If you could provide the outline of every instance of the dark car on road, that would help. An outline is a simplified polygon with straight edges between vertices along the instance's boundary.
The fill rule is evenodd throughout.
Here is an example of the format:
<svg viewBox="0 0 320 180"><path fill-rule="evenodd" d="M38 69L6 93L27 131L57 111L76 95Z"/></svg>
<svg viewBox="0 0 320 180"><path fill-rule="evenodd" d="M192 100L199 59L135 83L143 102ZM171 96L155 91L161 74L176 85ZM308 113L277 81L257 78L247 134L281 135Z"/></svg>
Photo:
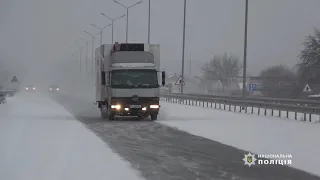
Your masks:
<svg viewBox="0 0 320 180"><path fill-rule="evenodd" d="M25 87L25 91L28 92L36 92L37 90L35 85L28 85Z"/></svg>
<svg viewBox="0 0 320 180"><path fill-rule="evenodd" d="M56 92L60 91L60 87L57 85L51 85L49 88L49 92Z"/></svg>

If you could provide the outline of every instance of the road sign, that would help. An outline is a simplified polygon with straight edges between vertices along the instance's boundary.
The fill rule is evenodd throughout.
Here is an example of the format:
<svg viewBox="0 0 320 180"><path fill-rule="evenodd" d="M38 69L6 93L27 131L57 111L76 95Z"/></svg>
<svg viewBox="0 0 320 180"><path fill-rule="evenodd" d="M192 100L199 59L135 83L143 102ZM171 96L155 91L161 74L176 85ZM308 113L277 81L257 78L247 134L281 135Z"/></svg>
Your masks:
<svg viewBox="0 0 320 180"><path fill-rule="evenodd" d="M182 77L180 76L175 83L175 85L181 85L182 81ZM185 85L184 81L183 84Z"/></svg>
<svg viewBox="0 0 320 180"><path fill-rule="evenodd" d="M249 84L249 86L248 87L250 92L255 91L256 87L256 84Z"/></svg>
<svg viewBox="0 0 320 180"><path fill-rule="evenodd" d="M11 81L11 83L14 83L19 82L16 76L15 75Z"/></svg>
<svg viewBox="0 0 320 180"><path fill-rule="evenodd" d="M311 92L312 91L309 85L308 84L304 87L303 92Z"/></svg>

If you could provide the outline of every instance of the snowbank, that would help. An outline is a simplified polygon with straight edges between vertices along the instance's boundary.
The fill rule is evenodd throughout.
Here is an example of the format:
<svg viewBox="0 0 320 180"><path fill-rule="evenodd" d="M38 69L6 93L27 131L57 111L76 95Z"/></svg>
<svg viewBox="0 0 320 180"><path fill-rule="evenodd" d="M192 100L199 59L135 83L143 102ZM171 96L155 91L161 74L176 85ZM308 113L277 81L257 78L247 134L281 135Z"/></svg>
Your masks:
<svg viewBox="0 0 320 180"><path fill-rule="evenodd" d="M90 179L101 180L109 179L116 180L136 180L143 179L138 172L132 169L129 164L120 158L117 154L113 153L111 149L95 135L74 119L74 117L58 104L43 95L22 93L8 99L6 104L0 105L0 179L13 180L21 179L28 180L86 180Z"/></svg>
<svg viewBox="0 0 320 180"><path fill-rule="evenodd" d="M199 107L189 106L163 102L161 102L162 107L161 112L161 117L159 122L169 126L175 127L181 130L186 131L192 134L200 136L245 150L255 153L264 154L290 154L293 156L292 161L292 166L299 169L319 175L320 175L320 156L317 155L320 151L319 136L320 128L319 124L306 123L292 120L287 120L274 117L268 117L252 115L240 113L228 112Z"/></svg>

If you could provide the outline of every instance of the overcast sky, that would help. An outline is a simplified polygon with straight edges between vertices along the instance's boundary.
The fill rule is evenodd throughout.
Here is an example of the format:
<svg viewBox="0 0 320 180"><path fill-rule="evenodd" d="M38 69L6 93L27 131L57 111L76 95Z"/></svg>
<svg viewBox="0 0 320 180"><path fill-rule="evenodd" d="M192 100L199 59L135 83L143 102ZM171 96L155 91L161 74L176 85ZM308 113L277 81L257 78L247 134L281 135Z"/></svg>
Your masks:
<svg viewBox="0 0 320 180"><path fill-rule="evenodd" d="M103 27L111 22L100 14L102 12L113 18L125 14L125 9L109 0L0 0L0 67L23 76L27 73L38 77L45 73L51 73L63 64L75 62L72 56L76 49L76 45L72 42L80 36L91 42L91 38L82 31L86 30L95 34L99 31L89 25L92 23ZM258 74L261 69L271 65L284 64L291 67L298 61L297 56L301 48L301 44L307 35L313 33L313 28L320 28L320 0L249 0L248 51L248 72L252 74ZM245 0L187 0L186 51L186 74L189 74L189 58L191 53L192 63L192 76L200 73L199 69L205 61L209 60L212 55L227 52L233 53L243 59L244 19ZM161 65L168 71L181 72L182 33L183 21L183 0L151 0L152 5L151 12L151 43L161 44ZM148 0L145 1L129 10L129 42L147 42ZM125 42L125 33L126 17L115 22L115 41ZM103 44L111 43L111 28L106 28L103 33ZM135 3L139 0L118 0L127 6ZM100 37L98 35L95 46L99 44ZM78 38L78 44L84 44Z"/></svg>

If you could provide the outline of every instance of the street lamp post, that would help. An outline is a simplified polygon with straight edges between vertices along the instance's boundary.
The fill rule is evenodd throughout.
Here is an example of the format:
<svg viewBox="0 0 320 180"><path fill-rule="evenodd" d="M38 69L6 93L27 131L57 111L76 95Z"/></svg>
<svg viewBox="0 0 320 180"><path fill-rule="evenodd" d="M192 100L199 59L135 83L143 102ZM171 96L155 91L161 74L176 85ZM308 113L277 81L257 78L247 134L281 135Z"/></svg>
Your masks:
<svg viewBox="0 0 320 180"><path fill-rule="evenodd" d="M181 85L180 83L181 94L183 94L184 80L184 67L185 51L185 30L186 26L185 28L186 24L186 0L184 0L184 13L183 28L183 42L182 47L183 45L182 50L182 65L181 80Z"/></svg>
<svg viewBox="0 0 320 180"><path fill-rule="evenodd" d="M106 17L112 21L112 25L111 23L112 29L112 45L114 42L114 21L119 19L127 15L118 16L120 17L114 18L114 19L107 16L103 13L100 14Z"/></svg>
<svg viewBox="0 0 320 180"><path fill-rule="evenodd" d="M151 21L151 0L149 0L149 6L148 10L149 8L148 13L148 44L150 44L150 35Z"/></svg>
<svg viewBox="0 0 320 180"><path fill-rule="evenodd" d="M99 27L93 24L90 25L92 26L99 29L100 31L100 49L101 59L103 56L103 48L101 48L102 44L102 37L103 29L104 29L112 25L113 24L110 24L102 28Z"/></svg>
<svg viewBox="0 0 320 180"><path fill-rule="evenodd" d="M92 37L92 68L91 69L93 75L94 72L94 44L95 36L92 34L86 31L84 31L84 32Z"/></svg>
<svg viewBox="0 0 320 180"><path fill-rule="evenodd" d="M100 30L100 47L102 44L102 40L103 34L102 36L103 32L103 28L104 29L112 25L113 24L110 24L102 28L96 25L92 24L90 25Z"/></svg>
<svg viewBox="0 0 320 180"><path fill-rule="evenodd" d="M143 2L142 0L132 5L128 6L126 6L122 4L115 0L114 1L114 2L125 8L127 12L127 16L126 14L127 18L126 33L126 43L128 43L128 27L129 13L129 8L133 7Z"/></svg>
<svg viewBox="0 0 320 180"><path fill-rule="evenodd" d="M80 46L79 51L79 57L80 71L80 75L82 72L82 49ZM79 46L79 43L78 45L76 41L73 42Z"/></svg>
<svg viewBox="0 0 320 180"><path fill-rule="evenodd" d="M245 98L246 96L246 87L247 89L246 82L246 71L247 61L246 63L247 55L247 33L248 17L248 0L246 0L245 7L245 25L244 42L244 51L243 68L243 78L242 93L242 97Z"/></svg>
<svg viewBox="0 0 320 180"><path fill-rule="evenodd" d="M80 37L77 37L82 40L86 43L86 75L88 71L87 72L88 60L88 41Z"/></svg>

